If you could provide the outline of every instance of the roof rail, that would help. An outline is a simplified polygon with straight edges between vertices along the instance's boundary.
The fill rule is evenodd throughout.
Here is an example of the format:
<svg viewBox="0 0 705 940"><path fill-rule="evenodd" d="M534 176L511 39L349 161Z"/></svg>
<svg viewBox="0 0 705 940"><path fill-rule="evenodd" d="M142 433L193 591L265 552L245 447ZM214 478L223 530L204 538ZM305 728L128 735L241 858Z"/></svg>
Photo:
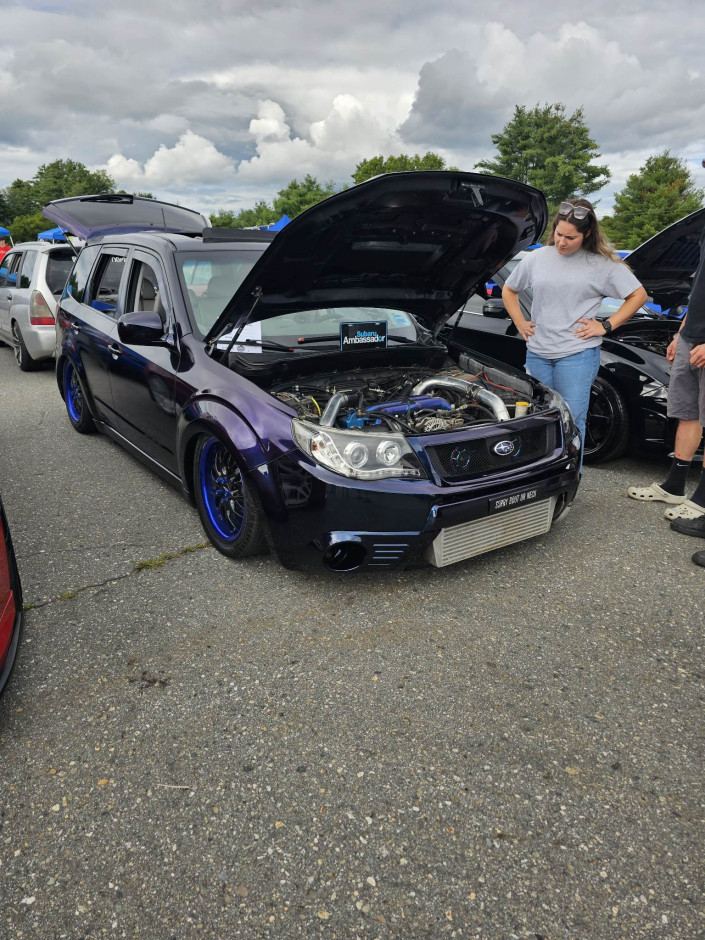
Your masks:
<svg viewBox="0 0 705 940"><path fill-rule="evenodd" d="M212 227L203 228L202 236L204 242L272 242L277 233L269 231L264 231L256 229L232 229Z"/></svg>

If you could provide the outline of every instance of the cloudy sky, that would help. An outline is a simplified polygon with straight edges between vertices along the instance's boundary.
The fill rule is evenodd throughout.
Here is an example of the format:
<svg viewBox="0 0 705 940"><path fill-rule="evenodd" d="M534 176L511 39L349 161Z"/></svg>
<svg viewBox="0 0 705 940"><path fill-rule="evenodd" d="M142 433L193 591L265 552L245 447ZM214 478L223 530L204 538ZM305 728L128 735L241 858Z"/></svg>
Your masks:
<svg viewBox="0 0 705 940"><path fill-rule="evenodd" d="M378 154L438 152L465 170L493 152L490 136L502 129L517 104L563 102L570 111L580 106L614 178L599 195L602 211L609 209L614 193L648 156L667 148L688 162L699 185L705 184L705 24L701 0L562 0L502 0L491 6L478 0L215 0L0 0L0 189L16 178L30 179L40 164L67 157L107 171L121 189L140 190L205 211L246 208L307 173L343 185L361 159Z"/></svg>

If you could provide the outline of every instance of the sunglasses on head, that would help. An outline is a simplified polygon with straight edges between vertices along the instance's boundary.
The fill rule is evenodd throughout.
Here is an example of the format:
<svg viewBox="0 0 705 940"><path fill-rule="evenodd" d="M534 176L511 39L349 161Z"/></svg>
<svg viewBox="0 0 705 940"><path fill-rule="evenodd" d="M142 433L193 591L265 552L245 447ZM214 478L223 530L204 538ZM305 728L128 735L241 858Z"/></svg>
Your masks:
<svg viewBox="0 0 705 940"><path fill-rule="evenodd" d="M587 207L583 206L576 206L569 202L565 201L560 203L558 210L558 215L562 217L567 217L571 215L577 220L583 220L588 216L591 210Z"/></svg>

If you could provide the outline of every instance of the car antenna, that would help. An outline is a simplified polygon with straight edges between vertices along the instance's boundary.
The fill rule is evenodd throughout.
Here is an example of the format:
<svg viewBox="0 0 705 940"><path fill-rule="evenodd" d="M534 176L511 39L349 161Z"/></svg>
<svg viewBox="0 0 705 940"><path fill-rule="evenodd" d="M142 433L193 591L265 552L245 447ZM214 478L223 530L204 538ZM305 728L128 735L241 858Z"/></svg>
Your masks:
<svg viewBox="0 0 705 940"><path fill-rule="evenodd" d="M229 355L238 338L247 324L263 294L262 286L257 286L253 291L254 301L251 307L247 313L240 326L235 332L225 352L225 358ZM216 348L220 335L212 343L211 349ZM221 332L221 336L225 334Z"/></svg>

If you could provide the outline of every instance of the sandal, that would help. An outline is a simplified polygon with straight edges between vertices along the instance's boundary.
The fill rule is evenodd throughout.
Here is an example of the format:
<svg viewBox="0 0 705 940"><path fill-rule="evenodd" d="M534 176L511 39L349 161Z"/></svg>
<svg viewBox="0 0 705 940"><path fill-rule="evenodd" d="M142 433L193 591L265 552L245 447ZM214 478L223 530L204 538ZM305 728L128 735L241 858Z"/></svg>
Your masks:
<svg viewBox="0 0 705 940"><path fill-rule="evenodd" d="M696 519L705 516L705 507L693 502L690 500L685 500L681 505L667 509L664 513L664 518L671 520L678 519Z"/></svg>
<svg viewBox="0 0 705 940"><path fill-rule="evenodd" d="M665 490L656 483L652 483L646 486L630 486L627 490L627 495L634 499L645 501L658 501L673 504L681 504L687 500L685 496L675 495Z"/></svg>

